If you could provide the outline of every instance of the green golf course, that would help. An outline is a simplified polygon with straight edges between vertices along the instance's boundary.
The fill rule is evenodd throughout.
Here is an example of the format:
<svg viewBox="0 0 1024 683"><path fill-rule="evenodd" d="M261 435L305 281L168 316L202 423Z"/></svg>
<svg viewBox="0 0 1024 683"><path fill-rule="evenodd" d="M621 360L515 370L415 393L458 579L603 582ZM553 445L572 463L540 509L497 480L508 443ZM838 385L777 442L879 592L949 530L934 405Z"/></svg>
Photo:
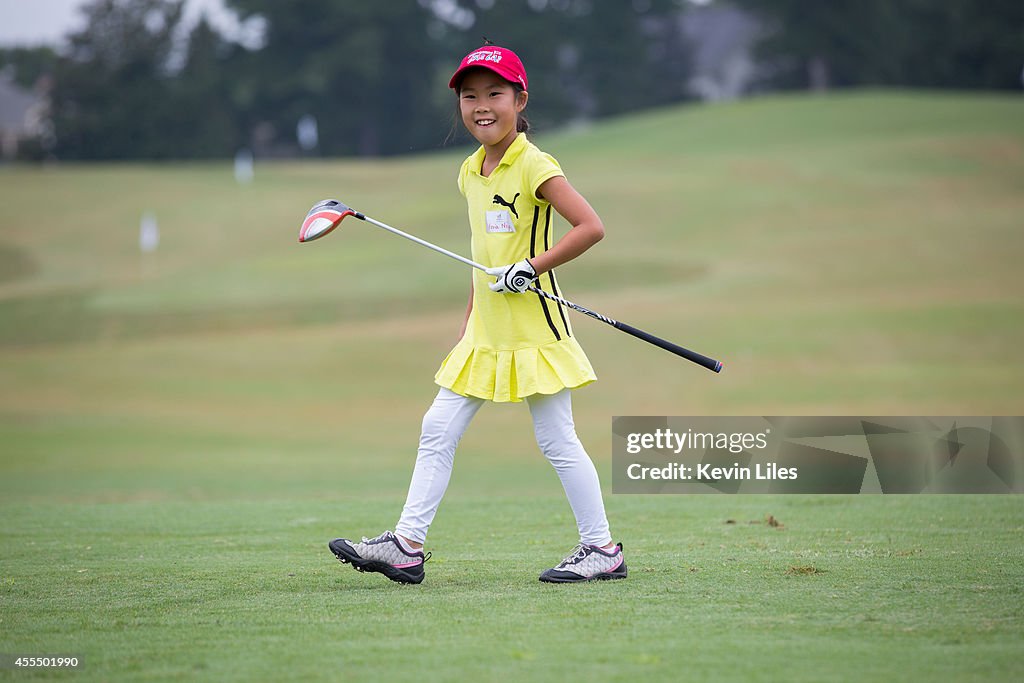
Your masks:
<svg viewBox="0 0 1024 683"><path fill-rule="evenodd" d="M553 587L536 581L577 543L575 524L557 477L536 447L526 404L485 405L460 444L452 481L431 531L425 583L406 587L337 563L326 544L336 536L373 536L394 525L404 501L423 413L436 393L433 374L456 340L469 289L468 267L354 219L323 239L299 245L298 226L314 202L329 197L467 257L470 231L455 175L469 147L393 159L259 162L251 185L237 185L229 163L0 165L0 654L79 656L78 670L0 670L0 680L563 680L578 676L617 680L1015 680L1024 675L1024 507L1015 496L611 496L611 419L617 415L1024 415L1024 99L1015 95L891 91L765 98L667 109L533 136L601 215L608 236L584 256L558 270L564 297L724 362L720 376L581 315L571 319L600 381L573 394L576 428L601 473L613 535L625 546L628 580ZM159 221L160 247L140 253L139 218L148 211Z"/></svg>

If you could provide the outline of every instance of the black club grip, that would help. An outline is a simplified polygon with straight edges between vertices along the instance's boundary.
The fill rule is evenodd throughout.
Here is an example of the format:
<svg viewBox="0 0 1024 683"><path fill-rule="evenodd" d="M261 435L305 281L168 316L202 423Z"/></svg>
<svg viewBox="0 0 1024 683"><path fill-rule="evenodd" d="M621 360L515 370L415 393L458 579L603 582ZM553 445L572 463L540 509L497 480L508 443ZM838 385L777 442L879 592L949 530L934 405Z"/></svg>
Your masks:
<svg viewBox="0 0 1024 683"><path fill-rule="evenodd" d="M622 322L614 321L614 327L633 336L645 341L700 365L716 373L720 372L723 366L721 362L685 348Z"/></svg>

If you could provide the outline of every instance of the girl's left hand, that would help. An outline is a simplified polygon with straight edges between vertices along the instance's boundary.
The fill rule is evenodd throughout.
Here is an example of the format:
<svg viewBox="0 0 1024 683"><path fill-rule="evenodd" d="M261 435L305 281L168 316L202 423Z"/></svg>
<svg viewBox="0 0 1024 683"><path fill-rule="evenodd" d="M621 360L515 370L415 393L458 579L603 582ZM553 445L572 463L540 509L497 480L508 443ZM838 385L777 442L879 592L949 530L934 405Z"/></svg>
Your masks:
<svg viewBox="0 0 1024 683"><path fill-rule="evenodd" d="M489 285L490 289L497 293L524 293L537 278L537 273L533 266L527 258L516 263L504 266L485 269L486 273L497 278L495 283Z"/></svg>

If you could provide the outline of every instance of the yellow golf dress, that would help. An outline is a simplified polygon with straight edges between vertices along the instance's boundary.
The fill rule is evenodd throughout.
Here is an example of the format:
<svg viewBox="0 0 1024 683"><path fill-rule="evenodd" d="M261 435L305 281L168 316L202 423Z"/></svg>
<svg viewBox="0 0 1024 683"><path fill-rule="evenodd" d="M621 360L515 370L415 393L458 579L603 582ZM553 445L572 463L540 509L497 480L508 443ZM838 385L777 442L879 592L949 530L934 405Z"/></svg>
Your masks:
<svg viewBox="0 0 1024 683"><path fill-rule="evenodd" d="M532 292L521 294L493 293L488 286L495 278L475 269L473 273L474 296L466 333L441 364L434 381L458 394L499 402L517 402L532 394L553 394L565 388L579 388L597 379L589 360L573 335L567 309ZM563 175L557 160L538 149L520 132L489 177L480 175L485 153L483 146L465 160L459 172L458 187L468 201L472 259L488 267L502 266L543 253L553 245L551 204L535 196L540 185L550 178ZM541 289L560 296L554 272L546 272L534 283Z"/></svg>

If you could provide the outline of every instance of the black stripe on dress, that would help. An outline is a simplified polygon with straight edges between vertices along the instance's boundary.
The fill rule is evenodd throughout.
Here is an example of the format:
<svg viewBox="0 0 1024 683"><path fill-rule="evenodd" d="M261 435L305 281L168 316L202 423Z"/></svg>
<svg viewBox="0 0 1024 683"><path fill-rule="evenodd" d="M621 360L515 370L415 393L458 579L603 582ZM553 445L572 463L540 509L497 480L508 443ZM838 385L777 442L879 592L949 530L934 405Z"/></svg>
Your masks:
<svg viewBox="0 0 1024 683"><path fill-rule="evenodd" d="M544 241L545 251L550 248L550 244L549 239L551 223L551 206L549 205L546 211L545 224ZM572 336L564 313L564 306L558 302L557 309L562 321L567 338ZM561 293L558 290L554 275L553 269L548 272L552 290L555 295L561 297Z"/></svg>
<svg viewBox="0 0 1024 683"><path fill-rule="evenodd" d="M561 336L553 321L547 306L546 299L539 294L536 294L543 310L546 320L557 342L561 340ZM530 256L533 259L536 255L536 250L537 230L539 219L539 206L535 206L531 235ZM540 286L540 281L538 278L538 286Z"/></svg>

